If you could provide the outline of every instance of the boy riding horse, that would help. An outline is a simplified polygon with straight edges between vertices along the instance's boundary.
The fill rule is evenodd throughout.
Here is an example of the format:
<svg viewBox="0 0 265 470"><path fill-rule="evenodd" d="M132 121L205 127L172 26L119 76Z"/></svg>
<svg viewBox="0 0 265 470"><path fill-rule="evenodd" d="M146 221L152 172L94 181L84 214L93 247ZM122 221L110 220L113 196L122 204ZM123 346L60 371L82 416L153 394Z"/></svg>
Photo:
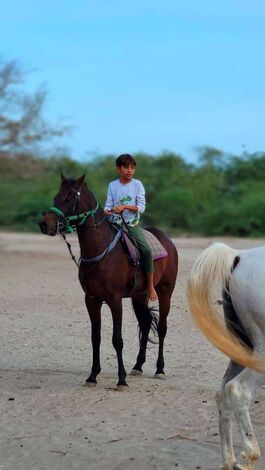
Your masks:
<svg viewBox="0 0 265 470"><path fill-rule="evenodd" d="M122 219L120 214L122 214L129 233L136 242L140 252L147 278L147 291L149 300L153 301L157 301L157 294L153 282L153 276L154 270L152 252L150 247L146 240L143 232L139 225L140 215L144 212L146 204L145 195L145 190L143 184L138 180L133 178L136 168L136 161L130 154L121 154L116 160L116 167L119 178L113 181L109 184L104 213L109 216L110 221L118 225L122 225Z"/></svg>

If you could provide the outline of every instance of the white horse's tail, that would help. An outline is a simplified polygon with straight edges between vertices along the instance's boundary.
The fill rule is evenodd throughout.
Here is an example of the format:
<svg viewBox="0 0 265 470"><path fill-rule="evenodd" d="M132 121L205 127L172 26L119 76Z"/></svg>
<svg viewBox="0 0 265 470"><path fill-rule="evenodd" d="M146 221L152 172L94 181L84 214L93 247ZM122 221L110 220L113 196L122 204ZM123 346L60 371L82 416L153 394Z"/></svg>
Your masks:
<svg viewBox="0 0 265 470"><path fill-rule="evenodd" d="M239 338L231 333L226 327L221 318L213 298L214 288L217 282L219 282L219 286L225 288L228 284L236 255L241 253L222 243L215 243L205 250L201 254L196 261L192 269L188 279L187 296L189 308L198 326L211 343L225 354L236 362L244 366L264 372L265 366L265 360L257 357L253 355L253 351L246 346Z"/></svg>

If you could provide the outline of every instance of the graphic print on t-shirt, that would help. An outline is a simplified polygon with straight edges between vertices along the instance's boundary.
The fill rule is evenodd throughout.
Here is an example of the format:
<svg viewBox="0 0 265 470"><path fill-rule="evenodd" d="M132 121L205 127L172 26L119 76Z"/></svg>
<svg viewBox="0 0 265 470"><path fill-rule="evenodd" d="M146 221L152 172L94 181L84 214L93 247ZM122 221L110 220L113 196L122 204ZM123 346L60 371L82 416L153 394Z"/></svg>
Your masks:
<svg viewBox="0 0 265 470"><path fill-rule="evenodd" d="M111 214L113 215L109 216L109 221L117 225L122 225L123 221L121 215L119 214ZM118 205L125 205L131 202L132 200L131 196L127 195L129 196L121 196L123 197L119 198ZM139 216L138 212L126 223L131 226L135 226L139 221Z"/></svg>

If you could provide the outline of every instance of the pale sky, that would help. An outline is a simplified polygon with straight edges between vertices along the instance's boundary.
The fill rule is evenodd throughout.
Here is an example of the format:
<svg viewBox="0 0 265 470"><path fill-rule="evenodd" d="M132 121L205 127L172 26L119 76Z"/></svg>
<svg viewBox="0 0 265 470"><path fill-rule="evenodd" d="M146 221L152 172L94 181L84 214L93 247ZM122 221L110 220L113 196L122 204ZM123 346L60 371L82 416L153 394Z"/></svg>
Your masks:
<svg viewBox="0 0 265 470"><path fill-rule="evenodd" d="M182 154L189 162L195 159L193 148L204 145L211 145L232 153L241 153L244 145L248 151L265 150L264 136L265 118L265 88L264 84L265 62L264 50L265 40L265 2L256 0L225 0L221 2L181 0L136 0L129 2L118 0L99 0L95 1L75 0L47 0L43 1L23 0L2 1L0 8L0 54L3 60L17 59L26 69L33 69L27 80L27 91L32 91L43 82L49 93L46 108L46 117L52 121L62 118L75 127L73 134L63 142L71 149L72 156L81 160L86 160L96 154L134 152L139 151L154 154L167 150Z"/></svg>

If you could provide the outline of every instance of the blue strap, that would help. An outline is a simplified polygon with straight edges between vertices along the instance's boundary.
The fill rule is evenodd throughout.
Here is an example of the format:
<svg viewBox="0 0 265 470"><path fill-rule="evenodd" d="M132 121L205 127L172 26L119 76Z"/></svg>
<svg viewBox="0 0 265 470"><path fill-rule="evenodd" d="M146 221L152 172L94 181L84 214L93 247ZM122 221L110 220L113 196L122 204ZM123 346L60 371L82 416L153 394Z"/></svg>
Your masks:
<svg viewBox="0 0 265 470"><path fill-rule="evenodd" d="M116 234L114 238L108 247L99 255L95 257L87 259L80 256L80 262L88 263L88 264L100 262L116 245L121 236L122 230L119 230Z"/></svg>

